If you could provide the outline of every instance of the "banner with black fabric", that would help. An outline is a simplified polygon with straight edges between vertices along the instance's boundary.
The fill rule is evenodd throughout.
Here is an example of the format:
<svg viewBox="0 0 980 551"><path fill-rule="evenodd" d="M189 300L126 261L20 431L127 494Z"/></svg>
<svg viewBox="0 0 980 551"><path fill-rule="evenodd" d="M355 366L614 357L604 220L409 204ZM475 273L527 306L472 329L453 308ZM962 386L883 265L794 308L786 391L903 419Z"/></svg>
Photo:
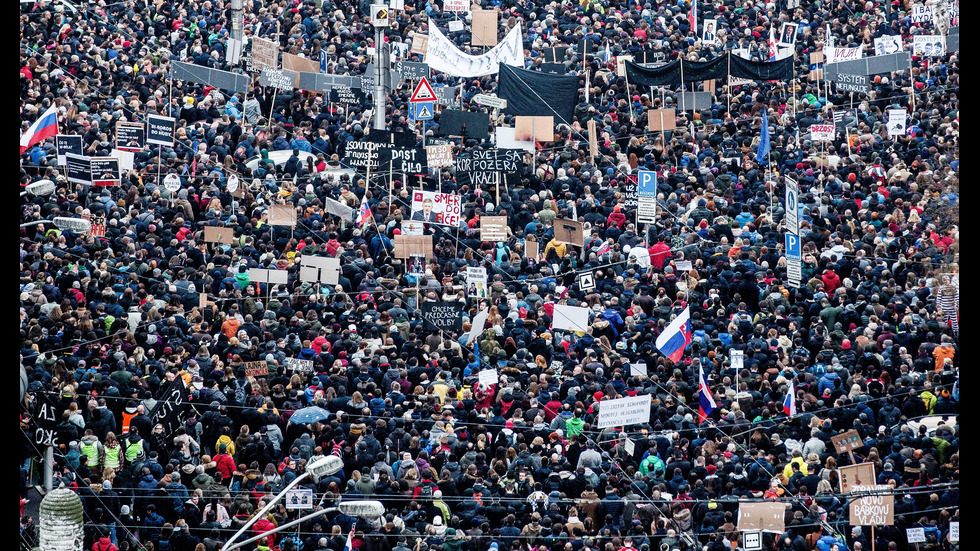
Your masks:
<svg viewBox="0 0 980 551"><path fill-rule="evenodd" d="M432 302L426 301L421 304L422 315L427 330L456 331L462 330L462 323L463 305L460 303L454 303Z"/></svg>
<svg viewBox="0 0 980 551"><path fill-rule="evenodd" d="M578 102L579 84L579 77L575 75L560 75L517 69L510 66L502 66L498 76L499 89L497 96L508 100L508 107L502 111L508 115L539 116L555 116L555 124L571 124L575 106Z"/></svg>
<svg viewBox="0 0 980 551"><path fill-rule="evenodd" d="M495 185L498 172L503 175L500 183L510 186L517 187L521 185L520 176L523 170L523 159L525 152L519 149L476 149L463 156L457 157L454 161L454 169L457 182L460 186L465 185Z"/></svg>
<svg viewBox="0 0 980 551"><path fill-rule="evenodd" d="M378 155L378 170L382 172L388 171L390 166L391 171L397 174L404 175L426 174L428 169L426 148L420 147L413 147L409 148L395 147L384 147L379 150Z"/></svg>
<svg viewBox="0 0 980 551"><path fill-rule="evenodd" d="M626 70L630 84L644 86L660 86L677 87L683 83L720 79L727 79L729 75L733 77L758 81L774 80L787 81L792 80L794 58L790 56L773 62L763 62L748 60L727 53L707 62L675 61L663 66L654 68L646 67L630 61L626 61Z"/></svg>
<svg viewBox="0 0 980 551"><path fill-rule="evenodd" d="M161 396L157 397L158 402L150 413L150 424L154 426L158 423L163 425L165 435L171 436L182 423L181 414L186 411L190 404L186 384L181 377L178 377L168 385Z"/></svg>

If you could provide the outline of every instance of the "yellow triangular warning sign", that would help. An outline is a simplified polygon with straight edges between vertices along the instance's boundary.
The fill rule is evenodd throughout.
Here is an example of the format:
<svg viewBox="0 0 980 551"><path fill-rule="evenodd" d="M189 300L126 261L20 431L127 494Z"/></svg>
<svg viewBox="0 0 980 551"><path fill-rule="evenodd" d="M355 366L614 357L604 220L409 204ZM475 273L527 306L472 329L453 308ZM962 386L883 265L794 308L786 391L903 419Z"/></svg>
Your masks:
<svg viewBox="0 0 980 551"><path fill-rule="evenodd" d="M425 102L434 101L437 99L435 94L427 79L423 77L415 89L410 99L410 102Z"/></svg>

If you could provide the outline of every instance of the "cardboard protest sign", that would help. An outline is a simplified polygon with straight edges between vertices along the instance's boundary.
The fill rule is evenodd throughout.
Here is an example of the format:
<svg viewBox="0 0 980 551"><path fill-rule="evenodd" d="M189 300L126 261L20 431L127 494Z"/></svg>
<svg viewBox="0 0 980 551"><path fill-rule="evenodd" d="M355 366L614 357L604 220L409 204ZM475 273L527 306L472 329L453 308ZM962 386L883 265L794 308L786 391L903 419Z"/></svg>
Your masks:
<svg viewBox="0 0 980 551"><path fill-rule="evenodd" d="M648 423L650 420L651 398L648 394L622 398L611 400L599 401L599 416L597 426L600 429L612 427L624 427L630 425Z"/></svg>
<svg viewBox="0 0 980 551"><path fill-rule="evenodd" d="M520 141L526 141L549 142L554 141L554 116L515 116L515 140Z"/></svg>
<svg viewBox="0 0 980 551"><path fill-rule="evenodd" d="M589 319L590 309L585 307L571 306L557 303L554 307L554 314L552 318L552 330L565 330L575 332L585 332L589 326Z"/></svg>
<svg viewBox="0 0 980 551"><path fill-rule="evenodd" d="M648 130L653 131L672 131L676 129L676 109L652 109L648 111Z"/></svg>
<svg viewBox="0 0 980 551"><path fill-rule="evenodd" d="M232 228L215 226L204 226L204 243L219 243L223 245L231 245L234 240L234 229Z"/></svg>
<svg viewBox="0 0 980 551"><path fill-rule="evenodd" d="M626 61L633 61L633 56L629 55L620 55L616 57L616 72L617 76L626 77Z"/></svg>
<svg viewBox="0 0 980 551"><path fill-rule="evenodd" d="M874 463L862 463L860 464L843 466L839 468L840 480L840 488L842 493L849 493L855 491L855 487L866 487L875 485L876 481Z"/></svg>
<svg viewBox="0 0 980 551"><path fill-rule="evenodd" d="M597 140L597 130L595 118L590 118L587 122L587 131L589 140L590 156L594 158L599 155L599 152Z"/></svg>
<svg viewBox="0 0 980 551"><path fill-rule="evenodd" d="M98 186L117 186L121 184L121 180L120 163L118 159L110 157L91 157L90 161L92 184Z"/></svg>
<svg viewBox="0 0 980 551"><path fill-rule="evenodd" d="M787 510L788 504L758 502L760 503L739 502L738 519L737 526L740 531L755 530L780 534L785 531L785 514Z"/></svg>
<svg viewBox="0 0 980 551"><path fill-rule="evenodd" d="M463 305L460 303L450 303L426 301L421 303L422 317L426 324L426 328L430 330L453 331L462 331L462 325Z"/></svg>
<svg viewBox="0 0 980 551"><path fill-rule="evenodd" d="M453 166L453 145L449 144L441 145L428 145L425 147L427 160L429 168L437 168Z"/></svg>
<svg viewBox="0 0 980 551"><path fill-rule="evenodd" d="M315 73L319 72L319 63L315 60L288 53L283 53L283 69L295 72L306 72Z"/></svg>
<svg viewBox="0 0 980 551"><path fill-rule="evenodd" d="M261 361L245 362L245 368L246 376L264 376L268 374L268 366L265 360Z"/></svg>
<svg viewBox="0 0 980 551"><path fill-rule="evenodd" d="M831 440L838 454L839 453L845 453L863 447L864 443L860 435L856 430L852 429L841 434L833 436Z"/></svg>
<svg viewBox="0 0 980 551"><path fill-rule="evenodd" d="M894 525L894 495L874 495L872 496L863 497L851 502L850 509L849 523L854 526L889 526Z"/></svg>
<svg viewBox="0 0 980 551"><path fill-rule="evenodd" d="M458 226L460 222L461 210L461 200L459 195L446 193L440 193L428 191L416 190L413 195L411 220L453 226Z"/></svg>
<svg viewBox="0 0 980 551"><path fill-rule="evenodd" d="M410 52L424 55L427 50L428 41L428 37L429 36L417 33L412 36L412 44Z"/></svg>
<svg viewBox="0 0 980 551"><path fill-rule="evenodd" d="M474 10L471 12L472 18L472 33L471 46L487 46L491 47L497 45L497 26L499 15L499 11L495 9L493 10Z"/></svg>
<svg viewBox="0 0 980 551"><path fill-rule="evenodd" d="M582 247L584 243L583 223L578 221L562 219L555 219L553 224L554 228L555 239L560 243L564 243Z"/></svg>
<svg viewBox="0 0 980 551"><path fill-rule="evenodd" d="M499 242L507 240L508 235L507 216L480 216L480 236L481 241Z"/></svg>
<svg viewBox="0 0 980 551"><path fill-rule="evenodd" d="M393 255L397 258L408 259L411 254L424 254L430 259L434 259L431 235L397 235L392 239L393 245Z"/></svg>
<svg viewBox="0 0 980 551"><path fill-rule="evenodd" d="M270 205L268 221L270 225L276 226L277 225L293 227L297 226L297 219L296 208L290 204L285 205Z"/></svg>
<svg viewBox="0 0 980 551"><path fill-rule="evenodd" d="M116 149L135 152L143 150L145 145L145 131L143 123L134 123L119 121L116 125L115 131L116 145Z"/></svg>
<svg viewBox="0 0 980 551"><path fill-rule="evenodd" d="M278 44L270 40L257 37L251 37L251 59L253 70L258 72L267 68L278 69Z"/></svg>
<svg viewBox="0 0 980 551"><path fill-rule="evenodd" d="M525 257L531 259L537 260L539 255L539 245L537 241L525 240Z"/></svg>

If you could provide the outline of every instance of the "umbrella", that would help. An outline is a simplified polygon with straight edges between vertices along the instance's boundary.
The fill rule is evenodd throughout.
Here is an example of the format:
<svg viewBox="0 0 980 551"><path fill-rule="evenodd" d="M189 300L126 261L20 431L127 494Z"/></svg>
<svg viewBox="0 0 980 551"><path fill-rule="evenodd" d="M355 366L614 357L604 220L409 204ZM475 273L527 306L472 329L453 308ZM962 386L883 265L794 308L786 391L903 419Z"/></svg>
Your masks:
<svg viewBox="0 0 980 551"><path fill-rule="evenodd" d="M311 406L296 411L289 419L289 423L304 424L313 423L324 420L330 417L330 412L319 406Z"/></svg>

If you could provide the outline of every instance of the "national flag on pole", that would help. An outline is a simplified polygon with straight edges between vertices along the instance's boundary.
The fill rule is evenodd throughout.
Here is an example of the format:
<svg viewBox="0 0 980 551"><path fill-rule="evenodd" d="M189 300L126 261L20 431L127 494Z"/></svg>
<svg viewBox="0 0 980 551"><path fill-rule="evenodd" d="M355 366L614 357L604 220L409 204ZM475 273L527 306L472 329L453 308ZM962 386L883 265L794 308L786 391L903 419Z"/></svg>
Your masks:
<svg viewBox="0 0 980 551"><path fill-rule="evenodd" d="M28 149L34 145L43 141L44 139L54 137L59 133L57 117L58 111L56 106L52 104L29 128L21 137L20 146L20 154L22 154Z"/></svg>
<svg viewBox="0 0 980 551"><path fill-rule="evenodd" d="M690 27L695 36L698 36L697 25L697 0L691 0L691 7L688 14L688 18Z"/></svg>
<svg viewBox="0 0 980 551"><path fill-rule="evenodd" d="M356 223L359 228L374 216L368 204L366 193L362 200L358 216Z"/></svg>
<svg viewBox="0 0 980 551"><path fill-rule="evenodd" d="M769 31L768 46L769 61L776 61L777 59L778 48L773 28L771 26Z"/></svg>
<svg viewBox="0 0 980 551"><path fill-rule="evenodd" d="M702 365L699 376L699 415L698 422L699 424L708 418L712 411L716 408L716 404L705 380Z"/></svg>
<svg viewBox="0 0 980 551"><path fill-rule="evenodd" d="M656 345L660 352L669 358L675 363L679 363L687 346L691 344L693 335L691 327L689 305L672 321L658 337L656 341Z"/></svg>
<svg viewBox="0 0 980 551"><path fill-rule="evenodd" d="M353 544L354 528L353 525L350 532L348 535L343 551L353 551Z"/></svg>
<svg viewBox="0 0 980 551"><path fill-rule="evenodd" d="M766 156L770 151L770 143L768 119L766 109L762 108L762 126L759 145L756 157L757 162L762 165Z"/></svg>
<svg viewBox="0 0 980 551"><path fill-rule="evenodd" d="M790 379L788 391L783 403L783 410L786 415L793 416L797 414L795 395L795 389L792 381Z"/></svg>
<svg viewBox="0 0 980 551"><path fill-rule="evenodd" d="M595 252L598 257L610 251L611 249L610 244L609 246L608 240L604 240L599 247Z"/></svg>

